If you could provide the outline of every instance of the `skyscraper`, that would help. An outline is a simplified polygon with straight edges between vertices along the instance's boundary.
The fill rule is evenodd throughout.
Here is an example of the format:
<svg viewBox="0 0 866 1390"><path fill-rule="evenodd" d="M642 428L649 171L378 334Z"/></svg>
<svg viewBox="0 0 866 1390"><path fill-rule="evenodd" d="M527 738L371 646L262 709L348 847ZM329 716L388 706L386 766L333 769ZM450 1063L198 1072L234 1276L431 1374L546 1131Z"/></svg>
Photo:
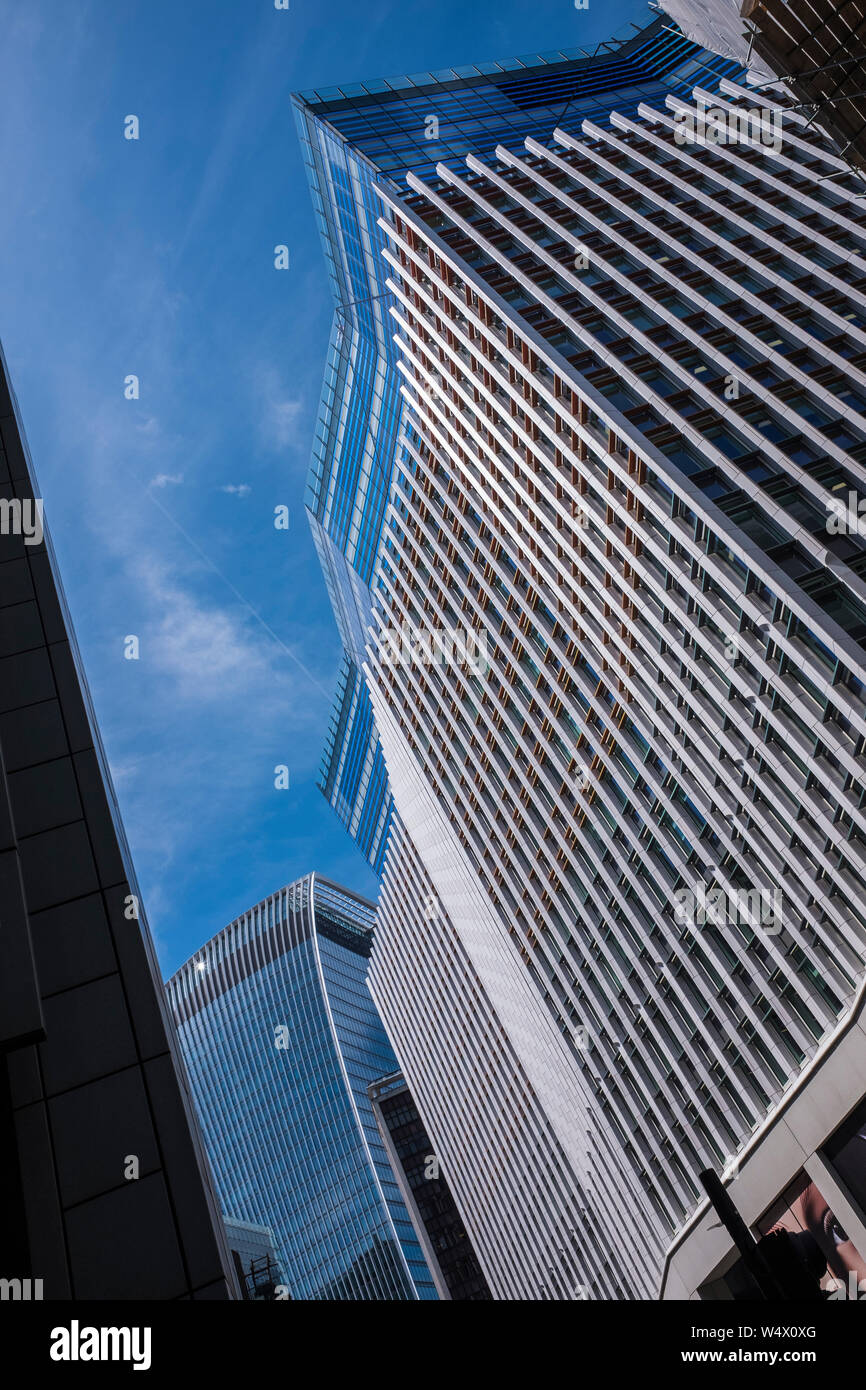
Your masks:
<svg viewBox="0 0 866 1390"><path fill-rule="evenodd" d="M0 1274L4 1298L85 1299L223 1299L237 1292L187 1086L50 542L43 532L41 502L3 361L0 356L0 921L3 930L0 981L0 1154L4 1215L0 1228Z"/></svg>
<svg viewBox="0 0 866 1390"><path fill-rule="evenodd" d="M167 987L223 1209L233 1219L272 1229L291 1298L327 1300L436 1300L437 1294L384 1151L366 1092L369 1082L397 1065L365 983L375 916L372 905L312 873L262 901L215 936L171 978Z"/></svg>
<svg viewBox="0 0 866 1390"><path fill-rule="evenodd" d="M371 976L373 991L492 1288L498 1297L654 1297L661 1285L693 1294L704 1252L684 1249L705 1217L700 1172L737 1173L753 1219L769 1210L856 1104L864 1087L839 1062L864 1043L859 1019L866 955L862 757L866 732L866 560L859 519L866 446L866 214L848 167L785 99L699 78L693 99L678 91L624 110L611 92L605 115L565 120L438 167L400 192L379 184L405 409L372 583L376 630L364 665L395 806ZM463 628L485 638L483 663L444 656L442 637ZM817 1078L833 1076L833 1112L815 1120ZM488 1077L473 1115L465 1107L471 1069ZM757 1154L773 1130L780 1165L770 1175ZM797 1151L784 1151L787 1118L800 1114ZM493 1164L478 1166L491 1133L503 1122ZM499 1211L506 1190L515 1193L507 1224Z"/></svg>
<svg viewBox="0 0 866 1390"><path fill-rule="evenodd" d="M591 50L574 48L442 71L303 92L294 97L299 132L335 308L306 497L311 528L346 653L321 772L321 788L376 871L381 871L393 809L377 733L360 673L371 616L370 587L381 539L403 406L392 336L378 186L386 185L398 192L408 171L431 174L440 159L459 166L468 150L491 153L500 139L514 140L589 116L603 116L615 98L629 111L641 100L661 104L668 89L687 96L696 75L714 90L720 77L737 71L737 64L705 52L659 19L642 30L634 25Z"/></svg>
<svg viewBox="0 0 866 1390"><path fill-rule="evenodd" d="M485 629L491 658L483 676L452 663L383 660L370 648L371 692L397 809L586 1190L592 1184L581 1243L600 1235L631 1289L657 1277L657 1253L699 1203L698 1172L727 1166L851 1007L863 975L866 916L855 891L866 867L861 806L866 552L841 500L858 496L866 450L865 215L845 166L798 120L773 103L757 119L768 140L738 138L751 119L750 92L723 81L723 97L697 91L736 135L722 144L700 140L700 111L673 95L664 114L650 108L509 149L425 183L409 175L409 197L385 196L408 411L380 569L381 627ZM382 955L371 976L386 1022Z"/></svg>

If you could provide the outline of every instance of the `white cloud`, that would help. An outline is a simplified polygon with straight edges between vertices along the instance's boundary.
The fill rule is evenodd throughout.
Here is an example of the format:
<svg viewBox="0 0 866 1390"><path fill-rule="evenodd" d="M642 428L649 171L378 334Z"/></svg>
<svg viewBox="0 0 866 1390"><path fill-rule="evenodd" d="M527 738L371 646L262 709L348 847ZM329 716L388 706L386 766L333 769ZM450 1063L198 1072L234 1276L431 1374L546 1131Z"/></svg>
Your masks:
<svg viewBox="0 0 866 1390"><path fill-rule="evenodd" d="M295 399L272 399L269 403L269 415L266 422L279 446L285 447L296 438L296 423L302 408L302 401Z"/></svg>
<svg viewBox="0 0 866 1390"><path fill-rule="evenodd" d="M137 421L135 425L135 430L139 435L151 438L156 438L160 433L160 427L158 419L155 415L150 415Z"/></svg>
<svg viewBox="0 0 866 1390"><path fill-rule="evenodd" d="M159 488L163 488L169 485L179 485L183 480L183 473L173 475L162 473L155 476L150 482L149 486Z"/></svg>
<svg viewBox="0 0 866 1390"><path fill-rule="evenodd" d="M228 484L220 487L219 491L229 494L240 496L247 496L251 491L251 487L247 484Z"/></svg>
<svg viewBox="0 0 866 1390"><path fill-rule="evenodd" d="M271 447L282 450L293 445L308 446L307 431L302 421L304 402L300 397L294 396L283 386L278 371L272 367L263 367L254 376L254 391L257 398L257 411L260 430L264 442Z"/></svg>
<svg viewBox="0 0 866 1390"><path fill-rule="evenodd" d="M216 703L229 700L241 693L252 694L260 681L276 682L282 661L279 649L250 627L248 618L241 612L201 600L186 586L177 582L168 566L151 555L139 554L131 567L138 582L140 595L151 618L141 638L145 657L154 661L161 674L173 682L175 699Z"/></svg>

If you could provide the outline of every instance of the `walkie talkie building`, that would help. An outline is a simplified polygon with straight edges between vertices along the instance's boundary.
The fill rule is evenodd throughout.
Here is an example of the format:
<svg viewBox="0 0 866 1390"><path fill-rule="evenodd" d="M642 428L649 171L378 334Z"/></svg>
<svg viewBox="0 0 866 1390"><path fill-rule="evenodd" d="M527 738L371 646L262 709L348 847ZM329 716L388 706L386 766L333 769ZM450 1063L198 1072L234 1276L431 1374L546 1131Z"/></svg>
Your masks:
<svg viewBox="0 0 866 1390"><path fill-rule="evenodd" d="M207 942L169 981L167 988L222 1206L228 1218L270 1228L276 1240L278 1260L293 1299L339 1301L437 1299L436 1290L384 1150L367 1092L368 1084L395 1066L395 1058L365 983L375 917L373 905L312 873L259 903Z"/></svg>

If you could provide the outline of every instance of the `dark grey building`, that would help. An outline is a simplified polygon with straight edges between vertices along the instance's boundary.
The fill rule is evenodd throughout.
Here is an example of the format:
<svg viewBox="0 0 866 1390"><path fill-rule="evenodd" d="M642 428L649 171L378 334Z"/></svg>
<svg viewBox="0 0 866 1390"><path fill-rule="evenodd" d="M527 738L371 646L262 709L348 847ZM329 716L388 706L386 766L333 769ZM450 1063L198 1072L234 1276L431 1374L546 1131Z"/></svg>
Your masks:
<svg viewBox="0 0 866 1390"><path fill-rule="evenodd" d="M387 1155L441 1298L458 1301L490 1300L492 1295L426 1129L402 1073L398 1070L369 1084L367 1091Z"/></svg>
<svg viewBox="0 0 866 1390"><path fill-rule="evenodd" d="M206 1299L236 1296L235 1282L154 956L48 539L41 534L41 507L2 357L0 360L0 920L3 929L0 981L0 1168L4 1213L0 1229L0 1296L54 1299Z"/></svg>

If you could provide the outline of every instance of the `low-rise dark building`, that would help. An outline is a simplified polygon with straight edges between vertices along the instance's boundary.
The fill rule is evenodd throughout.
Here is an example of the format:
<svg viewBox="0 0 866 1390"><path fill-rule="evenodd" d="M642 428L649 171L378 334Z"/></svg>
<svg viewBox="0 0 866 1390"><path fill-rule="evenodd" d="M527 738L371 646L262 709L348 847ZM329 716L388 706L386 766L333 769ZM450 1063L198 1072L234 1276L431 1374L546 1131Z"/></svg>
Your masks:
<svg viewBox="0 0 866 1390"><path fill-rule="evenodd" d="M368 1093L387 1154L438 1289L440 1298L455 1300L490 1300L491 1293L421 1118L402 1073L396 1072L370 1083Z"/></svg>
<svg viewBox="0 0 866 1390"><path fill-rule="evenodd" d="M291 1298L272 1229L225 1216L224 1223L226 1238L233 1261L243 1299L249 1301L279 1301Z"/></svg>

